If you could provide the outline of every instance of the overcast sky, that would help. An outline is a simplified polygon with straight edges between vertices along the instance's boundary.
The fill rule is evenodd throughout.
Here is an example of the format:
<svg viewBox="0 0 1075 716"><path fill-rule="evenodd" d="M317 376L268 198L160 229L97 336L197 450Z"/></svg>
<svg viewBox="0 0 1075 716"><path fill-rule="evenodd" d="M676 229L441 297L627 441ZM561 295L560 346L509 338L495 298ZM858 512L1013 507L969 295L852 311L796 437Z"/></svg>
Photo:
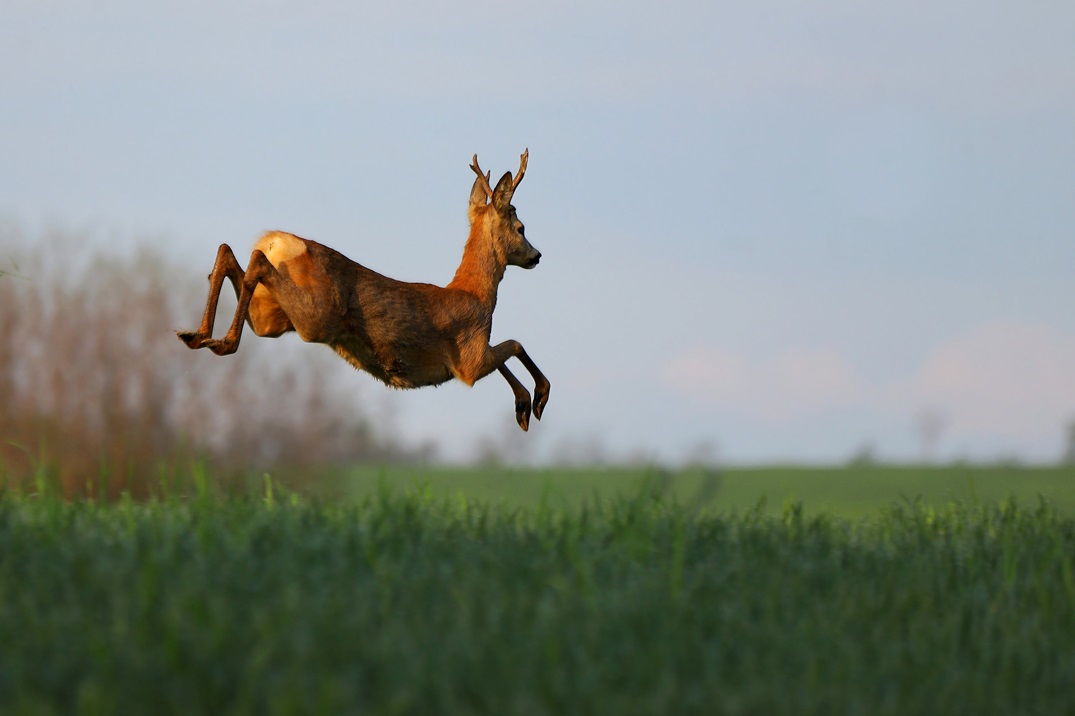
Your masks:
<svg viewBox="0 0 1075 716"><path fill-rule="evenodd" d="M0 7L0 219L33 237L56 225L102 238L161 243L167 254L205 274L221 241L245 255L263 229L284 229L329 245L377 271L406 280L446 283L454 273L465 237L472 153L495 175L514 169L527 146L531 163L514 202L544 260L535 271L509 270L501 289L493 340L519 339L554 384L545 419L526 436L538 456L550 456L570 441L600 441L613 454L639 453L670 461L701 450L728 461L842 460L867 444L886 459L917 459L923 451L917 425L924 412L944 417L939 458L1054 460L1060 455L1075 409L1075 9L1070 0L1026 2L580 2L359 3L349 2L190 2L5 0ZM341 363L327 377L378 409L388 404L405 435L438 440L447 454L462 457L478 440L501 440L514 426L510 388L495 375L476 385L393 393ZM273 351L272 341L250 341L241 350ZM175 340L168 325L150 340ZM191 305L191 328L203 306Z"/></svg>

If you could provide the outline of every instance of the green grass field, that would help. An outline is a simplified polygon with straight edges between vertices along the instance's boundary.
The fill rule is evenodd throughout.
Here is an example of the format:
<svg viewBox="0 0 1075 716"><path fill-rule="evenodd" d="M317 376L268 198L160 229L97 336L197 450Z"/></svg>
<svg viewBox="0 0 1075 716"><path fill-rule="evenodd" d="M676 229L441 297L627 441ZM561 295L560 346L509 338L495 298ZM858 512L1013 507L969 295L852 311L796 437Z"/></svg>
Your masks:
<svg viewBox="0 0 1075 716"><path fill-rule="evenodd" d="M894 486L897 502L877 507L881 487L853 499L803 489L820 475L759 470L782 495L785 480L818 506L758 504L755 489L740 496L755 507L739 508L731 472L717 485L659 476L633 488L606 485L609 475L559 474L566 487L512 472L459 472L443 483L419 472L416 491L389 482L404 479L392 471L351 481L352 498L324 500L284 493L270 483L247 494L225 496L199 478L188 496L109 504L7 490L0 494L0 714L471 714L745 714L1070 713L1075 711L1075 522L1069 513L1037 500L989 502L993 473L972 476L978 503L936 505ZM820 510L830 502L858 512L873 494L874 508L864 517L844 518ZM908 470L906 484L930 484L940 476ZM1030 494L1051 490L1047 475L1036 475ZM493 488L535 483L512 497ZM714 511L689 502L706 496Z"/></svg>
<svg viewBox="0 0 1075 716"><path fill-rule="evenodd" d="M477 499L506 506L534 508L542 504L571 508L598 497L606 499L636 494L644 483L685 507L723 513L756 509L761 501L764 514L780 514L786 501L799 502L807 513L853 518L869 516L892 504L916 501L939 507L958 501L964 503L994 503L1012 497L1024 504L1036 504L1042 496L1062 514L1075 516L1075 466L1051 467L989 466L876 466L808 468L796 466L665 471L653 468L534 469L414 467L361 468L348 471L333 481L337 494L358 500L385 487L393 490L424 489L439 498Z"/></svg>

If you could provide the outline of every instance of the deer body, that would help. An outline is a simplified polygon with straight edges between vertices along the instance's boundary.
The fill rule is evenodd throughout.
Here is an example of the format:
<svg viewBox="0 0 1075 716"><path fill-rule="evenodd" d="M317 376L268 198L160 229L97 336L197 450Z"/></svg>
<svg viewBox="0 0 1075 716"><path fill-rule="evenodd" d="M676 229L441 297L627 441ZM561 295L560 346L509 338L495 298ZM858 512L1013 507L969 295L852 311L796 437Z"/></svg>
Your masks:
<svg viewBox="0 0 1075 716"><path fill-rule="evenodd" d="M494 191L475 160L472 168L478 176L471 193L470 214L471 228L462 260L453 280L446 287L399 281L380 274L319 243L284 232L268 232L256 244L245 272L226 243L220 247L210 280L210 295L199 330L176 332L190 348L207 347L221 356L237 350L244 322L259 336L276 337L295 330L304 341L328 344L350 364L394 388L414 388L441 384L454 378L470 385L497 369L512 388L516 401L516 420L527 431L531 412L539 419L548 399L549 383L518 342L511 339L492 347L489 342L498 286L508 265L533 268L541 254L529 244L510 200L525 170L527 154L522 154L519 175L504 174ZM211 339L219 293L225 278L231 281L239 301L231 327L221 340ZM536 381L534 399L503 363L517 356Z"/></svg>

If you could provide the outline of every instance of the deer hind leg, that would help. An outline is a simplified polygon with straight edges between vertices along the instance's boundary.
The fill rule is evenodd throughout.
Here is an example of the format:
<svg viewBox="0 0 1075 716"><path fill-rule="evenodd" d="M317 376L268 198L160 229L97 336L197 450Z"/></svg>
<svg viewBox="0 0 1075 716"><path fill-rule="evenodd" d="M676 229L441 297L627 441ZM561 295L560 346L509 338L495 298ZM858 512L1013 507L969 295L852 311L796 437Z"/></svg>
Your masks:
<svg viewBox="0 0 1075 716"><path fill-rule="evenodd" d="M280 283L281 276L260 250L253 250L246 272L239 278L238 305L231 326L223 338L216 340L207 337L202 339L201 345L208 348L218 355L226 355L234 353L238 348L244 324L248 317L251 300L258 285L265 284L271 291L273 286Z"/></svg>
<svg viewBox="0 0 1075 716"><path fill-rule="evenodd" d="M244 275L244 271L238 263L230 247L226 244L222 244L219 248L214 266L209 276L210 290L206 306L200 326L196 331L176 331L178 338L186 344L190 349L197 349L205 346L207 340L211 338L221 289L225 279L229 279L238 298L240 294L240 288Z"/></svg>

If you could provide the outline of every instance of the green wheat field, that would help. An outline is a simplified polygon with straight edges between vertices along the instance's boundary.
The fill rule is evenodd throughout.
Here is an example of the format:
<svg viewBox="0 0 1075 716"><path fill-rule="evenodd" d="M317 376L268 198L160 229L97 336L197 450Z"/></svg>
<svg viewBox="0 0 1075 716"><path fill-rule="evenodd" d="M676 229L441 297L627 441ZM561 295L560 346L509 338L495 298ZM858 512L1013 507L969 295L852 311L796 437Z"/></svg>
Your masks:
<svg viewBox="0 0 1075 716"><path fill-rule="evenodd" d="M44 482L0 491L0 714L1055 714L1075 711L1075 468L955 467L722 470L559 470L371 468L343 471L319 489L286 489L267 475L241 490L222 490L204 469L193 469L187 483L166 482L149 500L64 500Z"/></svg>

